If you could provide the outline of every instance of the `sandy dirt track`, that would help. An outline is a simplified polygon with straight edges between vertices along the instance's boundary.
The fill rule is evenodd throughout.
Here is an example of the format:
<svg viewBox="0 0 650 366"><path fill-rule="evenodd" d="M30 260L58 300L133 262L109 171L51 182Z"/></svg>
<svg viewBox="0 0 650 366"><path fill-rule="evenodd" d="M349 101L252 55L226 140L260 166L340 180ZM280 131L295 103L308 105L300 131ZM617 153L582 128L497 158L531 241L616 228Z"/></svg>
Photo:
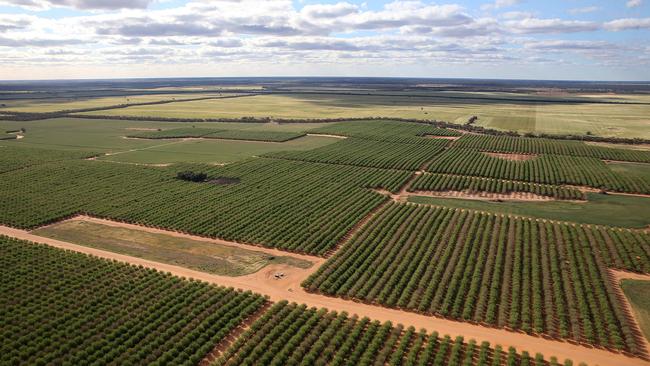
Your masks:
<svg viewBox="0 0 650 366"><path fill-rule="evenodd" d="M307 133L306 135L308 136L321 137L327 137L341 139L345 139L349 138L347 136L330 134L311 133Z"/></svg>
<svg viewBox="0 0 650 366"><path fill-rule="evenodd" d="M603 366L608 365L650 366L650 362L621 354L528 335L520 333L450 320L350 301L305 292L300 285L303 279L319 268L318 263L308 270L295 270L282 265L269 266L258 272L247 276L237 277L218 276L181 267L123 255L38 236L23 230L0 226L0 234L16 238L49 245L55 247L152 268L179 276L201 280L214 284L248 290L267 295L272 301L287 300L315 307L323 307L331 310L342 311L382 321L389 321L430 331L437 331L441 334L448 334L452 336L463 335L467 340L474 339L478 342L487 341L494 345L499 344L505 347L514 346L520 351L541 352L547 359L554 355L562 360L568 358L576 363L585 362L592 366L599 365ZM275 280L274 275L277 271L285 271L286 277L280 280ZM146 230L158 230L154 229L137 227ZM284 252L285 256L293 254ZM171 235L185 235L175 233ZM204 239L192 237L196 240Z"/></svg>

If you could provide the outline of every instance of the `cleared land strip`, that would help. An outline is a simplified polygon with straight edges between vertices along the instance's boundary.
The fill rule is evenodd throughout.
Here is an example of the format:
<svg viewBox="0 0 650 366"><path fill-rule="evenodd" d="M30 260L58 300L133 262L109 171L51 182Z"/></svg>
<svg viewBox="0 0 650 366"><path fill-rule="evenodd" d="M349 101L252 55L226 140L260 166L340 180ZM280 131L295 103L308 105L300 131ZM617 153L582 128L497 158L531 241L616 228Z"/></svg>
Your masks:
<svg viewBox="0 0 650 366"><path fill-rule="evenodd" d="M316 265L295 278L290 277L285 280L275 280L270 277L265 280L251 280L251 276L237 277L229 277L213 275L180 267L109 252L33 235L26 231L3 226L0 226L0 234L16 238L50 245L58 248L65 249L152 268L179 276L200 280L224 286L230 286L267 295L272 301L287 300L329 310L344 311L382 321L390 321L394 323L426 329L428 332L437 331L441 334L462 335L469 339L474 339L479 342L486 341L506 347L512 346L518 349L539 352L549 356L555 356L561 359L571 359L577 362L585 362L591 365L611 365L650 366L649 361L603 350L589 348L565 342L554 341L519 333L433 317L392 309L307 293L301 288L300 284L304 278L320 266Z"/></svg>

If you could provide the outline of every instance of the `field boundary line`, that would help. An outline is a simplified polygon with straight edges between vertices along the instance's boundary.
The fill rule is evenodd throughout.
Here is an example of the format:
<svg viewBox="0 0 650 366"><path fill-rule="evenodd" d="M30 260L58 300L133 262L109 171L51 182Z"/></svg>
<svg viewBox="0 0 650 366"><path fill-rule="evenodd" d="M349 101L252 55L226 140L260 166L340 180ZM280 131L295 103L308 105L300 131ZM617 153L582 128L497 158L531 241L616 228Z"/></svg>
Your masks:
<svg viewBox="0 0 650 366"><path fill-rule="evenodd" d="M610 281L612 282L615 295L623 307L623 310L630 325L634 333L638 345L643 347L643 350L646 358L650 360L650 341L646 337L642 331L634 310L623 290L622 285L622 280L628 280L626 279L637 280L650 281L650 275L636 273L620 270L612 269L608 269L607 273Z"/></svg>
<svg viewBox="0 0 650 366"><path fill-rule="evenodd" d="M271 302L267 301L263 306L254 313L250 315L245 319L235 328L219 342L213 348L200 362L198 366L209 366L217 359L236 341L249 329L251 325L265 314L272 306Z"/></svg>
<svg viewBox="0 0 650 366"><path fill-rule="evenodd" d="M437 331L441 334L462 335L467 339L473 339L480 343L487 340L493 345L500 345L507 349L510 345L521 351L539 352L548 357L554 356L560 359L571 359L577 362L585 362L590 365L611 366L627 365L632 366L650 366L650 361L598 348L592 348L559 340L551 340L523 333L488 327L467 322L463 322L396 309L370 305L343 299L308 293L300 287L300 279L290 282L292 286L288 288L280 282L278 286L244 277L229 277L214 275L177 266L114 253L38 236L25 231L0 225L0 234L20 239L99 257L154 269L185 278L192 278L217 285L253 291L267 296L272 301L286 300L313 307L339 311L344 311L384 322L389 320L395 324L402 324L407 327L411 325L429 332ZM306 277L316 270L318 265L303 273Z"/></svg>

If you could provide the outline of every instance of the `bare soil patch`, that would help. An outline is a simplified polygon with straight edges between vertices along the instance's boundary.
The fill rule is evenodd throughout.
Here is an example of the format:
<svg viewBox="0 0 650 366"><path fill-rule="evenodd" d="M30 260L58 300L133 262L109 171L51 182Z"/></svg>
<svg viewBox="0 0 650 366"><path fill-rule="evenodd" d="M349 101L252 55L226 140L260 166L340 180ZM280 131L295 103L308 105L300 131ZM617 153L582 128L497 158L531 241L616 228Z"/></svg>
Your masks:
<svg viewBox="0 0 650 366"><path fill-rule="evenodd" d="M449 198L468 199L491 201L501 200L506 201L557 201L554 197L538 195L530 192L521 192L499 193L480 191L475 192L465 191L415 191L411 192L407 192L405 196L425 196ZM587 201L574 201L583 203Z"/></svg>
<svg viewBox="0 0 650 366"><path fill-rule="evenodd" d="M449 140L454 141L460 138L462 136L446 136L430 135L426 134L422 136L422 137L430 139L438 139Z"/></svg>
<svg viewBox="0 0 650 366"><path fill-rule="evenodd" d="M515 161L525 161L534 159L538 157L538 155L534 154L526 154L504 153L482 152L485 154L494 157L506 160Z"/></svg>
<svg viewBox="0 0 650 366"><path fill-rule="evenodd" d="M342 139L346 139L348 138L347 136L328 134L309 133L305 134L308 136L322 137L326 137Z"/></svg>

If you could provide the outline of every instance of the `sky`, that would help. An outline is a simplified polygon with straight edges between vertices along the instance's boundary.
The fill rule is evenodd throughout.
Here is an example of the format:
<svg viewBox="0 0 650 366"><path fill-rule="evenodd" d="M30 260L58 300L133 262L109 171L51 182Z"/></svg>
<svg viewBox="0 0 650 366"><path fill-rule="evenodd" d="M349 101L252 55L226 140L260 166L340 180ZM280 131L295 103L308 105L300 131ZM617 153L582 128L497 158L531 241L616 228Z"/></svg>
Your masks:
<svg viewBox="0 0 650 366"><path fill-rule="evenodd" d="M435 1L221 0L0 0L0 80L153 77L292 76L345 76L587 80L650 80L650 0L459 0Z"/></svg>

